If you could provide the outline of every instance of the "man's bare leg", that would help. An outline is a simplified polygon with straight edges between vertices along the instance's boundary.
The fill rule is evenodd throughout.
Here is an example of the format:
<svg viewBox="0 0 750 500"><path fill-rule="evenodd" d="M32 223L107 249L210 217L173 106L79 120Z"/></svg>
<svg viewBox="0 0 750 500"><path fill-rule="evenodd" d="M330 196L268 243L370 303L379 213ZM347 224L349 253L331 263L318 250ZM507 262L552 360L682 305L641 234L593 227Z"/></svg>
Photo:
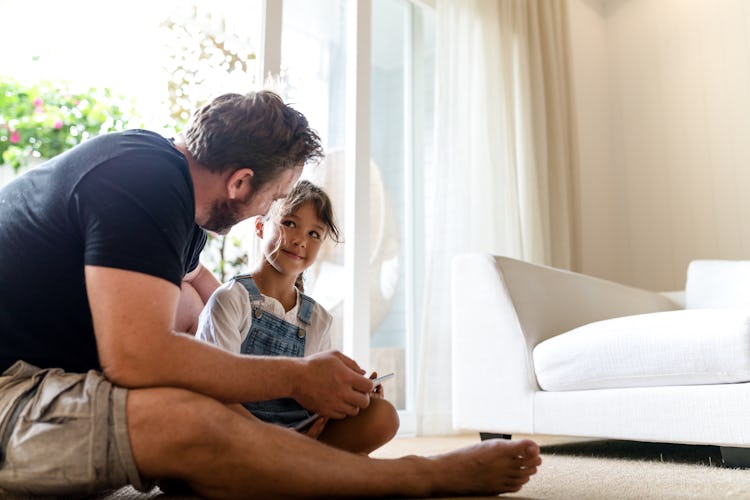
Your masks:
<svg viewBox="0 0 750 500"><path fill-rule="evenodd" d="M492 494L517 491L525 484L541 462L538 446L530 440L516 441L493 440L435 457L410 456L397 459L375 459L338 450L291 430L259 422L235 411L212 399L180 389L159 388L129 391L127 407L128 427L133 455L141 474L146 478L174 477L183 479L202 496L213 498L248 498L386 496L421 496L459 494Z"/></svg>

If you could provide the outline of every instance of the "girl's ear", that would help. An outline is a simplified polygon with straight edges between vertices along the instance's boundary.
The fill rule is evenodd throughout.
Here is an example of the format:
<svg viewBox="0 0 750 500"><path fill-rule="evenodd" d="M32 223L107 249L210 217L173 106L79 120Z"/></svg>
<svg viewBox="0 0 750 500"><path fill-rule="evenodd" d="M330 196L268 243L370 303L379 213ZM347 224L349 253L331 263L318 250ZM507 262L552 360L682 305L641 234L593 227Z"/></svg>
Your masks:
<svg viewBox="0 0 750 500"><path fill-rule="evenodd" d="M255 231L257 236L262 239L263 235L264 223L261 216L257 216L255 219Z"/></svg>

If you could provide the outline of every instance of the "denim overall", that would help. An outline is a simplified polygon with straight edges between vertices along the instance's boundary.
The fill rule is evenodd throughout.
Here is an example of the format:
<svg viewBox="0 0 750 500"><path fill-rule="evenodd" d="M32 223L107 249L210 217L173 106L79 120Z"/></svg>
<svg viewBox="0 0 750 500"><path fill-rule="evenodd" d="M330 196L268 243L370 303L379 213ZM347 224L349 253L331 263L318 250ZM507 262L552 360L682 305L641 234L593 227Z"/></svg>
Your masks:
<svg viewBox="0 0 750 500"><path fill-rule="evenodd" d="M250 328L241 345L241 353L252 355L304 357L306 330L290 323L262 309L263 297L249 274L233 278L245 287L249 294L253 316ZM246 403L242 404L257 417L266 422L292 427L312 414L291 398L284 398L260 402ZM297 316L301 323L309 325L315 301L300 292L300 302Z"/></svg>

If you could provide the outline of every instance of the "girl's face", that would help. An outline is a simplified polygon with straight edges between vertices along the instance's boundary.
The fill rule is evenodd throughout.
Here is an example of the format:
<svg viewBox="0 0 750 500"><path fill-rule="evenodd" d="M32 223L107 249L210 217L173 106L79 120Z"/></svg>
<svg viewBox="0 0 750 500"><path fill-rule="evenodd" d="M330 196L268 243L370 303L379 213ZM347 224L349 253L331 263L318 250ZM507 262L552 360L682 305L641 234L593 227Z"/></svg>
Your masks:
<svg viewBox="0 0 750 500"><path fill-rule="evenodd" d="M256 223L256 232L262 239L262 251L265 258L278 272L295 277L313 264L317 256L326 233L326 226L318 217L313 202L306 202L294 213L284 216L277 223L273 221L262 222L259 217Z"/></svg>

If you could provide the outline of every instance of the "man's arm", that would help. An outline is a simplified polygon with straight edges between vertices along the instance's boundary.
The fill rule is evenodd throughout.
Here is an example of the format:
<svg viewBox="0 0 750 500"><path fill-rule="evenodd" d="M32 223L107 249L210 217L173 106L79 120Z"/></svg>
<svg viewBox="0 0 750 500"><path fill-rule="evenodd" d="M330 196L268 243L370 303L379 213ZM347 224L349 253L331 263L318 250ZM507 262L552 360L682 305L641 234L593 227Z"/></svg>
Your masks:
<svg viewBox="0 0 750 500"><path fill-rule="evenodd" d="M211 295L220 285L219 281L216 278L209 270L199 263L197 267L183 278L181 286L180 295L174 327L175 331L187 333L195 335L198 323L198 317Z"/></svg>
<svg viewBox="0 0 750 500"><path fill-rule="evenodd" d="M218 280L203 264L199 263L197 267L183 278L183 285L188 284L193 287L204 304L206 303L213 292L220 286L220 282Z"/></svg>
<svg viewBox="0 0 750 500"><path fill-rule="evenodd" d="M353 360L332 351L306 358L254 357L233 354L184 334L172 331L181 289L168 281L138 272L86 265L85 273L87 292L90 304L100 360L105 375L115 384L126 387L180 387L204 394L226 403L264 400L282 397L293 397L304 406L323 415L338 418L358 413L359 409L367 407L373 386Z"/></svg>

